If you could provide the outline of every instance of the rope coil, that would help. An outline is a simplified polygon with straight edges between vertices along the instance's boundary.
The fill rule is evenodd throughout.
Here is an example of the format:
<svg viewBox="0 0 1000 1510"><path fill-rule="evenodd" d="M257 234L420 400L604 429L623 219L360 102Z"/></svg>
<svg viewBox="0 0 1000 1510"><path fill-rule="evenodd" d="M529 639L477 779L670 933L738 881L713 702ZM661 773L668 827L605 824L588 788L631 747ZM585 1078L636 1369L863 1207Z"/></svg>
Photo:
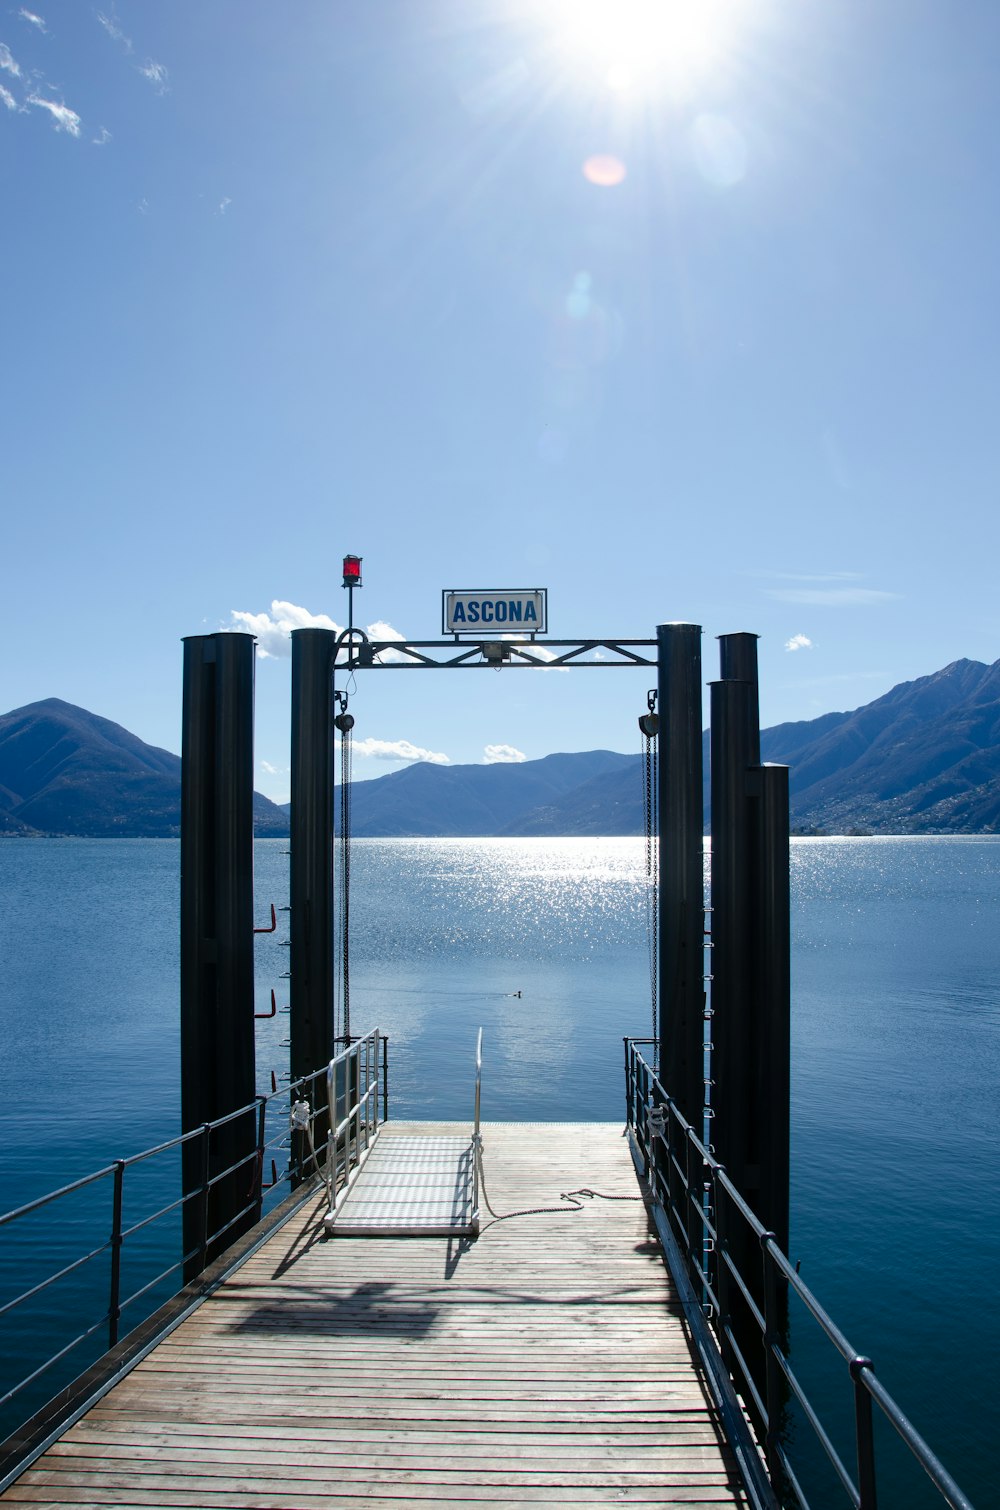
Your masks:
<svg viewBox="0 0 1000 1510"><path fill-rule="evenodd" d="M583 1209L585 1199L596 1199L614 1201L643 1201L642 1195L613 1195L600 1192L584 1187L568 1192L561 1192L559 1198L560 1202L570 1204L522 1209L504 1213L497 1213L490 1202L486 1183L482 1157L483 1143L479 1138L476 1149L476 1158L483 1203L493 1220L480 1226L480 1233L496 1223L520 1217L544 1214L570 1214Z"/></svg>

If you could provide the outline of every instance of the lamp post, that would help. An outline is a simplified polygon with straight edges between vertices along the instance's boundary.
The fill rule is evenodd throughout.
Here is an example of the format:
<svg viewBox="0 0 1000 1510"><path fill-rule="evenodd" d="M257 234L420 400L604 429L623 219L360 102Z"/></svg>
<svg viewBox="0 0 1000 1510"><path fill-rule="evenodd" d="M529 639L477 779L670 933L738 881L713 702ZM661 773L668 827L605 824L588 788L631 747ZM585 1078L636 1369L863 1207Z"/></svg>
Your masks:
<svg viewBox="0 0 1000 1510"><path fill-rule="evenodd" d="M348 591L348 643L350 644L353 628L353 594L355 587L360 588L362 584L361 568L362 564L362 557L348 553L343 559L343 585Z"/></svg>

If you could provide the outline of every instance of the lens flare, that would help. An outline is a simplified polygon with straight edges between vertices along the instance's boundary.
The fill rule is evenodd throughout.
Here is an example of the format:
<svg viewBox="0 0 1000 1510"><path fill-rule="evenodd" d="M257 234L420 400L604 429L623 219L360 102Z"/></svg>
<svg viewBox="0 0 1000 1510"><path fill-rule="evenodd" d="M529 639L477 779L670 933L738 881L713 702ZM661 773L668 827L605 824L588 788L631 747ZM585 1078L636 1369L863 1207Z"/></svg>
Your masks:
<svg viewBox="0 0 1000 1510"><path fill-rule="evenodd" d="M598 154L587 158L582 167L583 176L593 185L604 188L614 187L623 183L628 173L625 164L618 158L610 154Z"/></svg>

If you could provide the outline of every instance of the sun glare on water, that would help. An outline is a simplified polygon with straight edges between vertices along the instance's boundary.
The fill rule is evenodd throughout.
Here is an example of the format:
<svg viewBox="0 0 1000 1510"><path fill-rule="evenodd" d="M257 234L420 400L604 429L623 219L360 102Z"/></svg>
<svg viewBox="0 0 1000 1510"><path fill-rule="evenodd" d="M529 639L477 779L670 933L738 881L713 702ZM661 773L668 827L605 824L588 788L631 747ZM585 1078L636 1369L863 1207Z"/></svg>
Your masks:
<svg viewBox="0 0 1000 1510"><path fill-rule="evenodd" d="M555 24L559 34L561 50L579 63L596 71L609 88L625 91L652 85L683 89L698 81L719 57L730 37L737 0L555 0Z"/></svg>

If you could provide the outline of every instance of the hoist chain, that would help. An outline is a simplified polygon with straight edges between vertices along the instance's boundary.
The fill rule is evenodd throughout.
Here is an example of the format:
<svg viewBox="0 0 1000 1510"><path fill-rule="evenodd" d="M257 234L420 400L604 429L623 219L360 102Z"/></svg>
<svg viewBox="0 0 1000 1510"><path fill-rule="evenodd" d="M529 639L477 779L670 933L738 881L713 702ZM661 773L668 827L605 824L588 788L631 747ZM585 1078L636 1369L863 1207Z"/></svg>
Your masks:
<svg viewBox="0 0 1000 1510"><path fill-rule="evenodd" d="M656 742L659 720L654 711L657 695L655 688L648 693L647 700L648 713L638 719L642 736L643 804L646 879L647 927L651 1002L652 1038L656 1039L658 1031L657 975L658 935L658 865L657 842L658 827L657 800L657 747Z"/></svg>
<svg viewBox="0 0 1000 1510"><path fill-rule="evenodd" d="M341 852L340 883L341 957L340 961L343 1037L346 1047L351 1042L350 1015L350 878L351 838L352 748L353 716L347 713L347 695L336 693L336 698L342 709L334 721L341 734L340 826Z"/></svg>

